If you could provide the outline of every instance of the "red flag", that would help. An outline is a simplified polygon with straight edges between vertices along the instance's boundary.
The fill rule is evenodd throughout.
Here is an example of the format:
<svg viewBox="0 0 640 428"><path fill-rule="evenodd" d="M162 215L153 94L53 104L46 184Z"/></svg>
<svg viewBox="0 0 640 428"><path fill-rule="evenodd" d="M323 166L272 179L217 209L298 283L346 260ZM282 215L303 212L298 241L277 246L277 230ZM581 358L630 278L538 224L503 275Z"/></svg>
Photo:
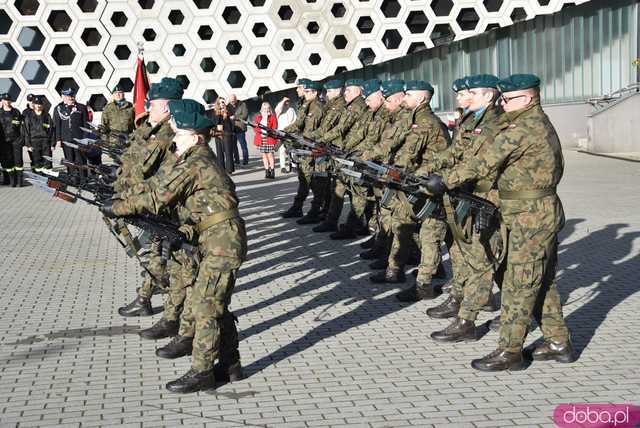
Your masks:
<svg viewBox="0 0 640 428"><path fill-rule="evenodd" d="M149 83L147 74L143 55L141 53L138 57L137 62L135 80L133 94L133 103L135 107L135 114L136 118L145 112L145 102L149 88Z"/></svg>

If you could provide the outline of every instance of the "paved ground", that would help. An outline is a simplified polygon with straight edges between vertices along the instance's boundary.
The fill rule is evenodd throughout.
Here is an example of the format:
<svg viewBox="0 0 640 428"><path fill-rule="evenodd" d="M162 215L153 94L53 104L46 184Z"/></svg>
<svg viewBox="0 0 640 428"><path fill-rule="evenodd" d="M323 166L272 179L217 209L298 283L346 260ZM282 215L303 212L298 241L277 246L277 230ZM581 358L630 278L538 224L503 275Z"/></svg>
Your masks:
<svg viewBox="0 0 640 428"><path fill-rule="evenodd" d="M497 335L491 332L474 344L438 345L427 337L432 330L443 327L445 322L428 319L423 312L431 303L400 305L393 296L396 287L370 285L365 264L358 259L358 244L333 242L276 215L289 204L296 183L291 176L266 182L258 166L235 175L250 238L249 260L243 267L232 307L240 319L242 356L248 379L219 388L214 394L175 395L164 390L164 384L187 371L188 358L172 362L154 357L155 342L140 339L136 332L151 325L159 318L123 319L115 310L133 298L140 281L136 264L125 255L103 225L95 208L56 201L32 187L22 189L0 188L0 426L239 426L282 427L329 426L526 426L551 425L554 406L568 402L638 402L640 338L640 282L640 200L637 189L640 178L639 164L566 152L566 176L560 189L569 221L562 235L559 277L568 322L581 355L575 364L536 363L524 372L488 374L471 370L469 361L494 349ZM539 330L532 332L529 343L539 338ZM161 306L161 297L156 296L153 304Z"/></svg>

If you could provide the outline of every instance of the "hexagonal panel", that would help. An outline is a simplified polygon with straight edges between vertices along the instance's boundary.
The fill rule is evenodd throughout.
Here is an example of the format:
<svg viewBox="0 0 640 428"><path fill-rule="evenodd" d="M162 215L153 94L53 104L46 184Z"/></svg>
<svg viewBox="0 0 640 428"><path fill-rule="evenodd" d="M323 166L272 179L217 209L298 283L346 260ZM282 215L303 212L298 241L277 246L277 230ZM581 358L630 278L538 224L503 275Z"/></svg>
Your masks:
<svg viewBox="0 0 640 428"><path fill-rule="evenodd" d="M485 7L488 12L498 12L502 6L503 2L503 0L483 0L483 3Z"/></svg>
<svg viewBox="0 0 640 428"><path fill-rule="evenodd" d="M150 61L146 63L146 69L149 74L156 74L160 71L160 67L159 64L155 61Z"/></svg>
<svg viewBox="0 0 640 428"><path fill-rule="evenodd" d="M210 25L201 25L198 30L197 33L200 39L203 40L211 40L213 36L214 33Z"/></svg>
<svg viewBox="0 0 640 428"><path fill-rule="evenodd" d="M363 34L368 34L372 32L375 25L375 24L371 17L367 16L363 16L358 19L358 20L356 25L358 29L359 32Z"/></svg>
<svg viewBox="0 0 640 428"><path fill-rule="evenodd" d="M462 8L456 19L456 20L460 27L464 31L473 31L477 26L479 21L479 17L475 9L471 8Z"/></svg>
<svg viewBox="0 0 640 428"><path fill-rule="evenodd" d="M127 25L128 19L124 12L120 11L117 11L112 14L110 19L114 26L117 27L123 27Z"/></svg>
<svg viewBox="0 0 640 428"><path fill-rule="evenodd" d="M236 24L240 21L241 15L241 14L237 7L233 6L228 6L223 10L222 17L226 23L232 25L232 24Z"/></svg>
<svg viewBox="0 0 640 428"><path fill-rule="evenodd" d="M439 46L442 45L447 44L454 40L455 34L449 24L437 24L431 34L430 37L435 46Z"/></svg>
<svg viewBox="0 0 640 428"><path fill-rule="evenodd" d="M20 14L24 16L31 16L36 14L40 6L39 1L37 0L15 0L14 5Z"/></svg>
<svg viewBox="0 0 640 428"><path fill-rule="evenodd" d="M130 48L126 45L122 44L123 45L117 45L114 50L114 53L117 59L122 61L123 60L127 60L131 56L131 52Z"/></svg>
<svg viewBox="0 0 640 428"><path fill-rule="evenodd" d="M24 27L21 29L17 40L21 47L26 51L39 51L42 47L45 41L45 37L44 36L38 27L31 26L27 27Z"/></svg>
<svg viewBox="0 0 640 428"><path fill-rule="evenodd" d="M156 39L157 35L157 34L154 29L150 28L148 28L143 31L143 37L145 40L146 41L153 41Z"/></svg>
<svg viewBox="0 0 640 428"><path fill-rule="evenodd" d="M256 95L258 96L262 96L271 92L272 92L270 88L267 86L260 86L257 91Z"/></svg>
<svg viewBox="0 0 640 428"><path fill-rule="evenodd" d="M448 16L451 11L453 7L453 0L432 0L431 3L431 8L436 16Z"/></svg>
<svg viewBox="0 0 640 428"><path fill-rule="evenodd" d="M292 17L294 13L293 9L288 5L282 5L278 10L278 16L279 16L281 20L286 21L291 20Z"/></svg>
<svg viewBox="0 0 640 428"><path fill-rule="evenodd" d="M64 32L68 31L71 25L72 21L68 13L64 10L52 10L46 22L50 25L54 32Z"/></svg>
<svg viewBox="0 0 640 428"><path fill-rule="evenodd" d="M209 89L205 90L202 96L203 100L208 104L214 104L216 100L219 96L217 92L213 89Z"/></svg>
<svg viewBox="0 0 640 428"><path fill-rule="evenodd" d="M92 13L96 11L98 4L97 0L77 0L77 4L81 11L85 13Z"/></svg>
<svg viewBox="0 0 640 428"><path fill-rule="evenodd" d="M320 27L317 21L312 21L308 23L306 28L310 35L311 34L316 34L319 32L320 28Z"/></svg>
<svg viewBox="0 0 640 428"><path fill-rule="evenodd" d="M226 46L226 49L230 55L239 55L242 49L242 46L239 41L235 40L229 40Z"/></svg>
<svg viewBox="0 0 640 428"><path fill-rule="evenodd" d="M200 67L203 71L208 73L213 72L216 66L216 64L212 57L206 57L202 59L200 63Z"/></svg>
<svg viewBox="0 0 640 428"><path fill-rule="evenodd" d="M119 86L122 88L124 92L130 92L133 90L134 84L131 78L125 77L121 78L120 78L117 84Z"/></svg>
<svg viewBox="0 0 640 428"><path fill-rule="evenodd" d="M405 24L409 31L414 34L420 34L424 33L427 27L429 22L426 14L422 11L411 11L406 19Z"/></svg>
<svg viewBox="0 0 640 428"><path fill-rule="evenodd" d="M205 9L209 8L212 2L212 0L193 0L194 3L198 9Z"/></svg>
<svg viewBox="0 0 640 428"><path fill-rule="evenodd" d="M0 35L4 35L8 34L13 24L13 21L6 12L2 9L0 9Z"/></svg>
<svg viewBox="0 0 640 428"><path fill-rule="evenodd" d="M343 2L337 2L332 5L331 10L331 14L336 18L340 18L344 17L346 13L346 9Z"/></svg>
<svg viewBox="0 0 640 428"><path fill-rule="evenodd" d="M175 44L172 49L172 51L175 56L180 57L184 56L186 52L186 49L183 44Z"/></svg>
<svg viewBox="0 0 640 428"><path fill-rule="evenodd" d="M40 60L27 60L22 68L21 73L25 79L29 84L36 85L44 84L50 72L44 62Z"/></svg>
<svg viewBox="0 0 640 428"><path fill-rule="evenodd" d="M182 74L183 75L178 75L174 78L180 82L182 86L185 91L189 88L190 84L190 80L189 79L186 75Z"/></svg>
<svg viewBox="0 0 640 428"><path fill-rule="evenodd" d="M95 28L85 28L82 33L80 38L86 46L99 46L102 36L99 31Z"/></svg>
<svg viewBox="0 0 640 428"><path fill-rule="evenodd" d="M348 42L347 38L343 35L336 35L333 40L332 42L335 48L340 50L345 49L348 43Z"/></svg>
<svg viewBox="0 0 640 428"><path fill-rule="evenodd" d="M171 11L168 16L168 19L171 25L177 26L181 25L184 21L184 17L183 13L179 10L171 10Z"/></svg>
<svg viewBox="0 0 640 428"><path fill-rule="evenodd" d="M257 56L256 57L254 63L258 69L263 70L268 68L271 61L270 60L267 55L261 54Z"/></svg>
<svg viewBox="0 0 640 428"><path fill-rule="evenodd" d="M401 6L398 0L384 0L380 6L380 10L381 10L384 16L388 18L397 17L401 10Z"/></svg>
<svg viewBox="0 0 640 428"><path fill-rule="evenodd" d="M291 51L294 47L294 43L292 39L286 38L282 40L281 46L284 51Z"/></svg>
<svg viewBox="0 0 640 428"><path fill-rule="evenodd" d="M372 48L367 47L360 50L358 57L363 66L371 65L375 61L376 57L375 53Z"/></svg>
<svg viewBox="0 0 640 428"><path fill-rule="evenodd" d="M72 64L75 58L76 54L72 48L69 44L59 44L54 47L51 56L56 63L61 66L70 65Z"/></svg>
<svg viewBox="0 0 640 428"><path fill-rule="evenodd" d="M266 36L268 29L267 31L267 26L263 23L256 23L252 28L252 32L255 36L256 37L262 38Z"/></svg>
<svg viewBox="0 0 640 428"><path fill-rule="evenodd" d="M13 78L0 78L0 92L9 94L12 100L17 100L20 95L21 91L20 87Z"/></svg>
<svg viewBox="0 0 640 428"><path fill-rule="evenodd" d="M521 7L516 7L518 8L514 8L510 16L510 17L513 23L521 21L526 20L527 16L527 13L525 9Z"/></svg>
<svg viewBox="0 0 640 428"><path fill-rule="evenodd" d="M138 0L138 3L141 8L145 10L148 10L153 8L155 3L155 1L153 0Z"/></svg>
<svg viewBox="0 0 640 428"><path fill-rule="evenodd" d="M95 112L100 112L104 110L104 108L108 102L106 98L103 94L92 94L89 98L89 99L87 103L91 109Z"/></svg>
<svg viewBox="0 0 640 428"><path fill-rule="evenodd" d="M235 89L243 87L246 80L246 78L242 72L240 71L233 71L229 73L227 80L227 81L231 87Z"/></svg>
<svg viewBox="0 0 640 428"><path fill-rule="evenodd" d="M309 57L308 59L310 64L315 66L316 65L320 64L320 63L322 59L319 53L312 53Z"/></svg>
<svg viewBox="0 0 640 428"><path fill-rule="evenodd" d="M411 43L407 51L407 54L410 54L424 50L428 49L427 48L426 44L423 42L415 42Z"/></svg>
<svg viewBox="0 0 640 428"><path fill-rule="evenodd" d="M105 70L104 66L98 61L89 61L86 66L84 70L86 75L91 79L100 79L104 76Z"/></svg>
<svg viewBox="0 0 640 428"><path fill-rule="evenodd" d="M297 79L297 73L292 69L286 69L283 74L282 77L285 83L290 84L295 83Z"/></svg>
<svg viewBox="0 0 640 428"><path fill-rule="evenodd" d="M59 78L55 86L56 93L60 93L63 89L70 88L77 92L80 87L79 86L74 78L70 77L61 77L63 78Z"/></svg>
<svg viewBox="0 0 640 428"><path fill-rule="evenodd" d="M398 31L394 29L386 30L383 34L382 38L382 42L387 49L397 49L402 41L402 37Z"/></svg>

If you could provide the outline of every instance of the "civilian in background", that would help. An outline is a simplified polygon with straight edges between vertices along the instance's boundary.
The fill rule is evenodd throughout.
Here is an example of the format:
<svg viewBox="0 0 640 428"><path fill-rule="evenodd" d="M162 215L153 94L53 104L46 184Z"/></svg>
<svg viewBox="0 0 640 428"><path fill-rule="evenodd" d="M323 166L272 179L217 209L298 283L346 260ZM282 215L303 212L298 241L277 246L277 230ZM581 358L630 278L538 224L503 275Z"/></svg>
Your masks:
<svg viewBox="0 0 640 428"><path fill-rule="evenodd" d="M276 105L275 112L277 119L278 129L282 130L288 126L296 120L297 116L295 109L292 108L289 98L285 97ZM285 145L281 145L279 149L279 164L282 173L287 173L291 171L290 165L287 158L287 154Z"/></svg>
<svg viewBox="0 0 640 428"><path fill-rule="evenodd" d="M258 147L262 155L262 159L265 171L265 178L275 179L274 152L274 147L277 141L272 137L268 136L265 130L254 128L254 145ZM272 112L271 105L267 102L262 103L260 112L256 116L255 121L260 124L267 127L277 129L278 127L278 121L276 115Z"/></svg>
<svg viewBox="0 0 640 428"><path fill-rule="evenodd" d="M235 169L233 154L235 142L234 126L228 111L225 99L220 96L216 101L214 108L216 118L215 125L216 151L223 160L223 166L229 174L233 173ZM221 150L218 152L218 147Z"/></svg>
<svg viewBox="0 0 640 428"><path fill-rule="evenodd" d="M241 121L248 119L248 109L245 103L238 101L235 94L231 94L229 97L229 103L228 107L231 118L234 122L235 137L242 151L242 165L248 165L249 156L246 138L247 125ZM234 158L238 164L238 155L237 144L234 147Z"/></svg>
<svg viewBox="0 0 640 428"><path fill-rule="evenodd" d="M76 92L71 88L66 88L61 92L62 98L62 102L55 107L53 117L56 144L63 149L65 159L70 162L81 165L86 165L88 158L78 150L63 144L63 142L75 143L74 138L81 139L85 137L85 133L79 127L85 127L88 121L88 112L86 106L76 102L75 96ZM81 170L81 172L76 178L77 184L86 180L88 175L86 170ZM97 152L90 155L90 160L92 164L99 164L99 157L102 154ZM70 168L68 168L69 173L76 173Z"/></svg>

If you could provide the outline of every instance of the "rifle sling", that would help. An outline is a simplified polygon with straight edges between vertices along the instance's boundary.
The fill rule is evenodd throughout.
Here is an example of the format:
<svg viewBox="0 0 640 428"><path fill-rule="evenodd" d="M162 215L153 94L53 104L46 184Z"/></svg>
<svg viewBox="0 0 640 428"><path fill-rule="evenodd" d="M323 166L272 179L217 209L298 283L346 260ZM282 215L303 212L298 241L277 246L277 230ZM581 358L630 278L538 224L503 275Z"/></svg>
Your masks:
<svg viewBox="0 0 640 428"><path fill-rule="evenodd" d="M199 233L202 233L208 229L224 221L240 217L240 215L236 207L232 209L226 210L215 213L206 217L197 224L196 227Z"/></svg>
<svg viewBox="0 0 640 428"><path fill-rule="evenodd" d="M499 190L499 198L502 200L529 200L540 199L545 197L552 196L556 194L556 187L551 188L522 190L511 191L513 190Z"/></svg>
<svg viewBox="0 0 640 428"><path fill-rule="evenodd" d="M446 221L450 228L455 242L460 246L460 243L463 243L467 245L471 245L471 238L467 239L463 230L461 226L457 222L455 216L455 211L449 196L446 192L443 196L443 204L445 211L446 217Z"/></svg>
<svg viewBox="0 0 640 428"><path fill-rule="evenodd" d="M481 181L483 180L476 182L474 189L473 188L474 193L487 193L493 189L493 182L487 181Z"/></svg>

